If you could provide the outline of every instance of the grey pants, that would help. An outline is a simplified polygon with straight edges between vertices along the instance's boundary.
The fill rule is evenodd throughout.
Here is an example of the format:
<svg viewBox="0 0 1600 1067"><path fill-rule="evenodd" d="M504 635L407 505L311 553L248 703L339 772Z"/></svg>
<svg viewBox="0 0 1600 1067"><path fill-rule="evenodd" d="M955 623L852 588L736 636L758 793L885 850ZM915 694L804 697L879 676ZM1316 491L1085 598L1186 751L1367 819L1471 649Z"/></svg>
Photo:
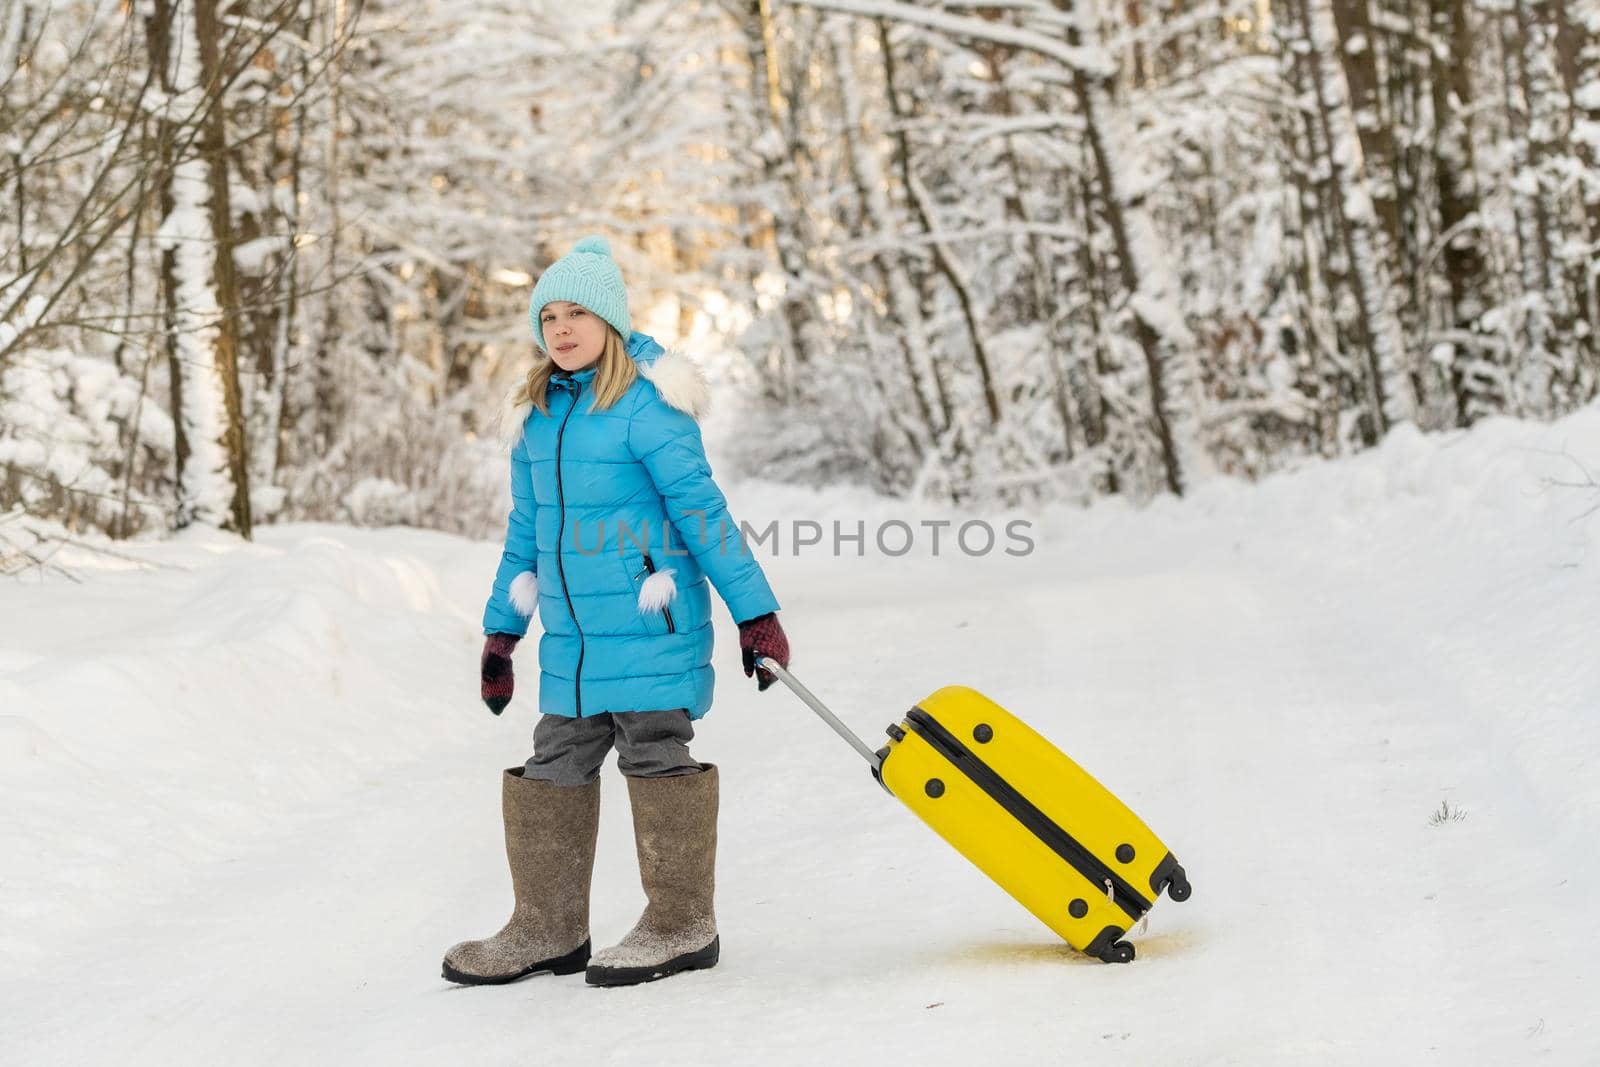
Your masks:
<svg viewBox="0 0 1600 1067"><path fill-rule="evenodd" d="M608 713L578 719L549 714L541 715L534 730L534 755L525 763L524 778L543 780L559 786L583 786L596 778L611 748L616 748L620 773L629 777L654 778L697 773L703 768L690 754L687 746L695 731L686 709L660 711Z"/></svg>

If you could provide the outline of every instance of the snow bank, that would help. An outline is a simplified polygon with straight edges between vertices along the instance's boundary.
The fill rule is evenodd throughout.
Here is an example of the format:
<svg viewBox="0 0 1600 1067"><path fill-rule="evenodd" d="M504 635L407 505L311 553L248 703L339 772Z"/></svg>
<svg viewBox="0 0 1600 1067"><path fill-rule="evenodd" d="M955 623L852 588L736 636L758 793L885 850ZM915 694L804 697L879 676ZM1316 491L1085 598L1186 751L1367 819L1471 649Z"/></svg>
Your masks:
<svg viewBox="0 0 1600 1067"><path fill-rule="evenodd" d="M1246 485L1213 480L1184 500L992 516L757 483L727 487L737 516L754 526L950 523L940 554L922 537L905 556L803 549L765 557L796 652L794 671L869 739L933 687L970 683L1020 713L1126 798L1174 848L1194 878L1193 900L1158 905L1133 965L1114 969L1079 959L873 786L856 756L781 689L758 696L739 674L730 620L718 615L718 706L701 725L695 751L724 769L718 901L725 956L715 971L615 993L546 977L498 990L449 990L436 974L449 943L493 932L509 904L498 825L498 770L527 756L536 660L519 650L519 696L498 720L476 702L477 619L497 548L430 533L295 526L265 530L255 546L203 534L128 549L132 562L65 554L85 584L52 579L0 586L0 915L0 999L12 1009L0 1049L4 1062L244 1062L524 1062L527 1057L698 1063L880 1062L884 1050L919 1063L1048 1062L1087 1055L1130 1063L1595 1062L1600 1039L1585 987L1600 926L1593 841L1600 835L1600 662L1591 652L1598 594L1600 411L1542 426L1495 421L1450 437L1396 431L1379 450ZM621 936L640 906L622 783L607 771L592 922L600 943ZM950 528L975 519L1030 522L1031 553L951 551ZM637 1035L671 1031L693 1039L641 1052Z"/></svg>

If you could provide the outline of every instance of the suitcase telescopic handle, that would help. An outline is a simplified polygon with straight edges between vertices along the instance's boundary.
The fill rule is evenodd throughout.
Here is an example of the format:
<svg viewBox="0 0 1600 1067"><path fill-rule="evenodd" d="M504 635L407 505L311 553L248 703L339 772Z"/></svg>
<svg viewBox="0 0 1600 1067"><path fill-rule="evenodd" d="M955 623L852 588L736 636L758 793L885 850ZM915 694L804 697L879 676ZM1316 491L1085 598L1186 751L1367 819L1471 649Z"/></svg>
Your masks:
<svg viewBox="0 0 1600 1067"><path fill-rule="evenodd" d="M785 683L797 696L868 761L876 774L882 763L881 758L812 693L785 668L769 657L757 656L755 665L770 672Z"/></svg>

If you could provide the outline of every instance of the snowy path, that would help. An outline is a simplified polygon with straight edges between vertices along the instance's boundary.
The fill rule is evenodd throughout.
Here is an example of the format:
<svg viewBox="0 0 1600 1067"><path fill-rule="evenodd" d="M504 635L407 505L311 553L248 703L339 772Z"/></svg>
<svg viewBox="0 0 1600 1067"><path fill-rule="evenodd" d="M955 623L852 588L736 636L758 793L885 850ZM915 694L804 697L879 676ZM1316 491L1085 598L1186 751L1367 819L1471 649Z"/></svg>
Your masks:
<svg viewBox="0 0 1600 1067"><path fill-rule="evenodd" d="M1590 1004L1595 973L1600 667L1592 653L1600 558L1582 495L1538 492L1559 462L1521 447L1600 440L1600 415L1549 428L1497 425L1452 442L1397 439L1377 455L1248 488L1221 484L1184 503L1035 515L1038 550L1026 558L784 558L768 563L797 652L796 673L871 740L912 702L943 683L971 683L1027 718L1119 793L1174 847L1195 881L1192 901L1158 905L1133 966L1109 967L1075 956L876 788L855 756L781 688L758 697L738 674L731 624L719 633L720 696L695 748L724 769L719 905L725 955L717 970L631 990L591 990L569 977L463 991L436 977L443 948L497 928L509 902L498 828L498 769L521 760L531 723L533 650L520 653L520 698L500 721L474 703L475 615L495 549L436 535L298 527L268 531L247 550L200 538L137 551L175 569L105 572L85 586L0 587L0 767L8 801L0 819L0 1063L667 1063L834 1062L1419 1063L1596 1062L1600 1035ZM593 912L598 941L625 932L640 905L622 782L608 770ZM750 486L731 494L747 520L915 517L879 500ZM1429 825L1442 799L1466 811L1464 821Z"/></svg>

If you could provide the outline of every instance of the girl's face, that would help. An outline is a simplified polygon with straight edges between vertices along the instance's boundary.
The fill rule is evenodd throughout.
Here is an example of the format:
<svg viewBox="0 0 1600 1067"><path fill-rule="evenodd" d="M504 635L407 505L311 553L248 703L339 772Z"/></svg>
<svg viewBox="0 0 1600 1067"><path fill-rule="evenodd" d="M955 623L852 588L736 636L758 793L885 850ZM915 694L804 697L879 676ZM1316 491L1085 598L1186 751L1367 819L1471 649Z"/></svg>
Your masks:
<svg viewBox="0 0 1600 1067"><path fill-rule="evenodd" d="M565 301L555 301L546 305L540 312L541 322L548 353L558 367L569 372L581 370L596 362L602 353L606 337L607 324L597 315L578 304Z"/></svg>

